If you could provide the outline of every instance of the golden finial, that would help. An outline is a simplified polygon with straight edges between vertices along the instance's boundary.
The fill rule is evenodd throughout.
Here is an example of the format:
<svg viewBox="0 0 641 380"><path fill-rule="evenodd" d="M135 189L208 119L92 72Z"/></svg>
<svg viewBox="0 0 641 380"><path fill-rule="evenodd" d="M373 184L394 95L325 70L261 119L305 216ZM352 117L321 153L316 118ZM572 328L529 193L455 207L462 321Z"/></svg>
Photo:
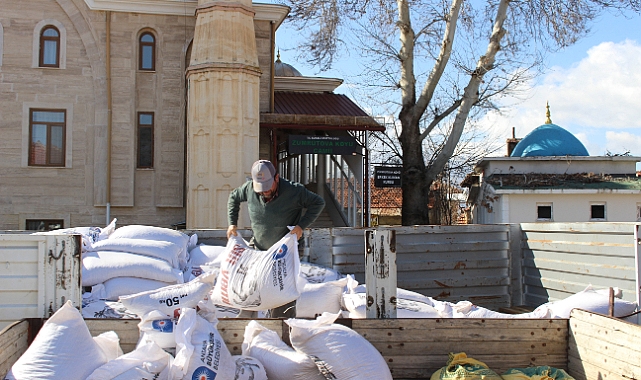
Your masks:
<svg viewBox="0 0 641 380"><path fill-rule="evenodd" d="M545 124L552 124L550 110L549 102L546 102L546 119Z"/></svg>
<svg viewBox="0 0 641 380"><path fill-rule="evenodd" d="M282 61L280 59L280 49L278 49L277 54L277 60L278 62Z"/></svg>

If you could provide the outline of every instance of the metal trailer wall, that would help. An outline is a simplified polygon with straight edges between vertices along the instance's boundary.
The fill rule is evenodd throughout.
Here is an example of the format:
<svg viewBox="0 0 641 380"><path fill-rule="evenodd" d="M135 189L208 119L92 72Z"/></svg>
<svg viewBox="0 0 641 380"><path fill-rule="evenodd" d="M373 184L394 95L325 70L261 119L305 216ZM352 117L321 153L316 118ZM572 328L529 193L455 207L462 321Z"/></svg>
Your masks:
<svg viewBox="0 0 641 380"><path fill-rule="evenodd" d="M637 295L634 233L636 223L594 222L590 223L521 223L522 237L523 304L533 306L565 298L584 289L590 284L597 289L616 287L622 289L624 300L636 302Z"/></svg>
<svg viewBox="0 0 641 380"><path fill-rule="evenodd" d="M516 234L516 250L520 241L520 231L512 225L498 225L417 226L408 227L396 226L388 228L396 231L396 254L398 287L418 292L436 299L452 302L468 300L477 305L493 309L511 306L511 293L520 294L520 268L515 271L512 267L511 252L514 248L511 239L512 234ZM309 252L309 262L331 267L345 274L354 274L359 283L365 283L365 229L343 228L328 228L326 229L311 229L306 235L306 248ZM516 278L512 279L513 272L517 274ZM378 227L379 231L387 227Z"/></svg>
<svg viewBox="0 0 641 380"><path fill-rule="evenodd" d="M637 301L635 281L638 273L635 262L634 230L638 223L595 222L591 223L540 223L442 226L378 227L379 230L392 229L396 231L396 251L398 287L418 292L437 299L452 302L466 300L490 309L520 305L536 306L551 301L562 299L581 291L591 284L596 288L619 287L625 300ZM304 260L335 269L345 274L353 274L360 283L365 283L365 228L344 228L306 229L303 247ZM186 230L188 234L197 234L201 243L223 245L226 241L226 230ZM241 234L246 237L251 236L251 231L241 230Z"/></svg>
<svg viewBox="0 0 641 380"><path fill-rule="evenodd" d="M14 321L26 318L47 318L67 301L71 300L74 306L80 308L82 299L81 274L81 242L80 235L33 235L29 232L9 231L0 231L0 330Z"/></svg>

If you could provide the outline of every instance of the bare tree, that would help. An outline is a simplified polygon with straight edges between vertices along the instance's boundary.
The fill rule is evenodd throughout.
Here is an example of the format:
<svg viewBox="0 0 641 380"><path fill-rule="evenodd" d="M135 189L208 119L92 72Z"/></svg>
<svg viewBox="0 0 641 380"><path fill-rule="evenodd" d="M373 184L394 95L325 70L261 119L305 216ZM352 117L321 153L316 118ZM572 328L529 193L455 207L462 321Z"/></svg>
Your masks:
<svg viewBox="0 0 641 380"><path fill-rule="evenodd" d="M539 69L543 54L572 44L589 32L588 26L600 12L607 10L641 12L641 0L572 0L564 1L500 0L478 1L450 0L353 0L279 0L291 7L290 19L303 32L310 31L299 53L322 70L330 68L341 46L359 46L367 63L362 75L382 91L394 91L401 94L396 115L401 126L398 138L402 160L402 225L429 224L427 199L430 186L454 154L469 119L473 118L475 108L480 114L490 109L499 109L493 100L519 87L525 77ZM447 130L446 137L431 154L425 154L428 139L440 126Z"/></svg>

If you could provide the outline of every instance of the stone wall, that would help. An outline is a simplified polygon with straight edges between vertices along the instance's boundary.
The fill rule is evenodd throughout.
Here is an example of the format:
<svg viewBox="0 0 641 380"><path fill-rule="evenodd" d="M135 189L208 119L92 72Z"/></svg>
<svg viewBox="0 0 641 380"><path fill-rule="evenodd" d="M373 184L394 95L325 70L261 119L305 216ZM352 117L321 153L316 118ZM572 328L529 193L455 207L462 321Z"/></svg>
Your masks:
<svg viewBox="0 0 641 380"><path fill-rule="evenodd" d="M107 131L108 119L106 45L107 12L90 10L83 0L31 0L3 2L0 12L3 45L0 72L0 202L0 229L24 229L26 219L63 219L65 227L106 224L107 182ZM110 218L118 218L118 224L150 224L167 227L185 220L185 69L188 64L186 55L193 36L195 21L194 15L185 16L111 12L111 54L112 126ZM29 108L63 109L67 111L66 167L28 167ZM63 36L64 68L34 68L34 53L37 59L37 40L40 27L51 23L59 27ZM154 169L136 169L136 112L153 112L155 116L154 131ZM262 72L260 83L260 111L268 111L270 102L269 73L271 66L271 24L267 21L256 21L256 34L260 68ZM157 42L156 72L137 71L138 38L143 31L153 31Z"/></svg>

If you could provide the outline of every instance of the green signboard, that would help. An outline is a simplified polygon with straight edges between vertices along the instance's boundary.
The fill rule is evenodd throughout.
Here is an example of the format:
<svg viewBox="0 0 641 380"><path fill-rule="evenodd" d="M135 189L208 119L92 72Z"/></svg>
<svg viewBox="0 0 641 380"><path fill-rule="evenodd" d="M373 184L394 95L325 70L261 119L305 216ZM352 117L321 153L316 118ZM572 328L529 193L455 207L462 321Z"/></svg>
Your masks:
<svg viewBox="0 0 641 380"><path fill-rule="evenodd" d="M322 136L290 135L289 138L288 150L289 154L321 154L344 155L351 155L355 153L358 145L355 138L348 136L344 137Z"/></svg>

